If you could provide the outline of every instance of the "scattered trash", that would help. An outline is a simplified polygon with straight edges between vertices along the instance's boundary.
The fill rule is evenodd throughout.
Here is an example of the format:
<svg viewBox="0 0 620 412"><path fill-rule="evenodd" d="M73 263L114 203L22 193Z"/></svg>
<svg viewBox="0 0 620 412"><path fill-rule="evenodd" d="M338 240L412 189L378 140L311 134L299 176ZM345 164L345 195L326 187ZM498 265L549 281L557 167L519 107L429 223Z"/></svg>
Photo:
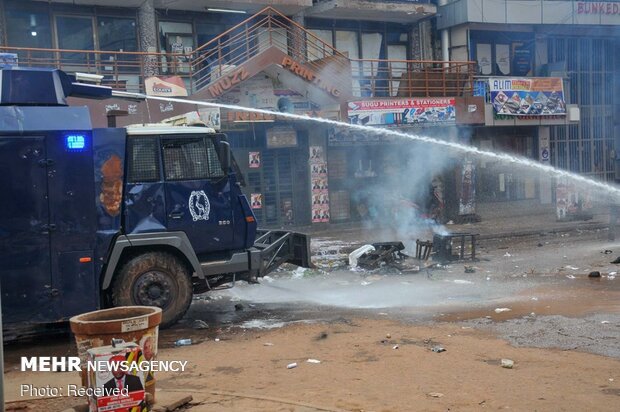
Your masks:
<svg viewBox="0 0 620 412"><path fill-rule="evenodd" d="M386 316L389 314L384 312L379 312L378 315L385 316Z"/></svg>
<svg viewBox="0 0 620 412"><path fill-rule="evenodd" d="M198 320L198 319L194 321L193 326L194 329L205 329L209 328L208 324L202 320Z"/></svg>
<svg viewBox="0 0 620 412"><path fill-rule="evenodd" d="M391 334L387 333L389 334L386 334L386 338L389 339L391 338Z"/></svg>
<svg viewBox="0 0 620 412"><path fill-rule="evenodd" d="M410 257L402 252L405 248L404 244L398 241L396 242L388 242L374 243L371 245L373 249L363 254L357 258L357 265L365 269L373 270L385 265L389 265L394 267L398 270L412 272L419 271L419 266L414 267L410 265L408 266L404 265L404 261Z"/></svg>
<svg viewBox="0 0 620 412"><path fill-rule="evenodd" d="M486 278L487 281L491 280L491 278L492 277L488 276Z"/></svg>
<svg viewBox="0 0 620 412"><path fill-rule="evenodd" d="M428 393L428 396L436 398L440 398L444 396L444 394L437 392L432 392Z"/></svg>
<svg viewBox="0 0 620 412"><path fill-rule="evenodd" d="M465 265L464 268L465 273L475 273L476 269L472 266Z"/></svg>
<svg viewBox="0 0 620 412"><path fill-rule="evenodd" d="M501 359L501 367L503 368L512 369L514 365L514 361L509 359Z"/></svg>
<svg viewBox="0 0 620 412"><path fill-rule="evenodd" d="M234 306L236 311L240 311L244 310L244 306L241 304L235 304Z"/></svg>
<svg viewBox="0 0 620 412"><path fill-rule="evenodd" d="M574 266L564 266L568 269L573 270L579 270L579 268Z"/></svg>
<svg viewBox="0 0 620 412"><path fill-rule="evenodd" d="M446 224L449 225L453 225L454 224L453 220L448 221Z"/></svg>
<svg viewBox="0 0 620 412"><path fill-rule="evenodd" d="M368 244L361 247L355 250L349 254L349 265L352 267L357 267L359 257L367 253L375 250L374 246Z"/></svg>
<svg viewBox="0 0 620 412"><path fill-rule="evenodd" d="M473 284L474 282L466 280L463 280L457 279L452 281L454 282L452 283L461 284Z"/></svg>
<svg viewBox="0 0 620 412"><path fill-rule="evenodd" d="M614 252L611 250L604 250L604 252L602 253L607 254L611 254Z"/></svg>
<svg viewBox="0 0 620 412"><path fill-rule="evenodd" d="M612 378L607 379L610 381L608 382L612 382L615 380Z"/></svg>
<svg viewBox="0 0 620 412"><path fill-rule="evenodd" d="M313 339L315 340L322 340L327 338L328 337L328 333L326 332L322 332Z"/></svg>
<svg viewBox="0 0 620 412"><path fill-rule="evenodd" d="M611 273L610 271L608 275L610 276L614 276L618 273L616 271L612 271Z"/></svg>
<svg viewBox="0 0 620 412"><path fill-rule="evenodd" d="M214 340L215 342L219 342L221 340L219 338L215 338Z"/></svg>
<svg viewBox="0 0 620 412"><path fill-rule="evenodd" d="M615 279L615 275L612 275L610 274L606 277L611 280Z"/></svg>
<svg viewBox="0 0 620 412"><path fill-rule="evenodd" d="M571 275L566 275L567 278L571 279L575 279L575 276Z"/></svg>
<svg viewBox="0 0 620 412"><path fill-rule="evenodd" d="M601 321L601 324L608 324L611 322L607 321Z"/></svg>
<svg viewBox="0 0 620 412"><path fill-rule="evenodd" d="M395 350L399 349L399 345L395 345L391 348L394 350Z"/></svg>
<svg viewBox="0 0 620 412"><path fill-rule="evenodd" d="M446 349L441 346L434 346L431 350L432 352L439 353L446 351Z"/></svg>
<svg viewBox="0 0 620 412"><path fill-rule="evenodd" d="M536 297L531 297L531 300L534 301L538 301L538 298Z"/></svg>
<svg viewBox="0 0 620 412"><path fill-rule="evenodd" d="M274 346L274 344L270 342L267 342L262 345L264 346Z"/></svg>
<svg viewBox="0 0 620 412"><path fill-rule="evenodd" d="M589 273L588 277L591 278L599 278L601 277L601 273L598 271L593 271Z"/></svg>
<svg viewBox="0 0 620 412"><path fill-rule="evenodd" d="M309 359L305 362L315 364L320 364L321 362L320 360L314 359Z"/></svg>
<svg viewBox="0 0 620 412"><path fill-rule="evenodd" d="M287 369L292 369L297 367L299 365L296 363L291 363L287 365Z"/></svg>
<svg viewBox="0 0 620 412"><path fill-rule="evenodd" d="M510 257L513 256L509 253L507 252L502 256L506 257Z"/></svg>
<svg viewBox="0 0 620 412"><path fill-rule="evenodd" d="M192 340L190 339L180 339L175 342L175 346L188 346L192 344Z"/></svg>
<svg viewBox="0 0 620 412"><path fill-rule="evenodd" d="M509 308L496 308L495 311L495 313L499 313L511 311L511 309Z"/></svg>

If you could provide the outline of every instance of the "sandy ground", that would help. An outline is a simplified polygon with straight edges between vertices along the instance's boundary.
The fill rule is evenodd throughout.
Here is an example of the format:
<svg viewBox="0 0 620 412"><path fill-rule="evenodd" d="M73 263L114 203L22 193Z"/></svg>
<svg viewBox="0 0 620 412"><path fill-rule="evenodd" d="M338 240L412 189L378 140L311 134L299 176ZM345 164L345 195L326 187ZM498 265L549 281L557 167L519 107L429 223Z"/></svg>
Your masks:
<svg viewBox="0 0 620 412"><path fill-rule="evenodd" d="M162 350L160 360L187 360L191 368L184 374L161 374L157 385L165 391L173 390L193 394L195 401L192 411L267 411L343 410L356 411L462 410L498 409L552 411L565 410L617 410L620 400L620 361L596 355L552 349L515 348L504 341L459 324L443 324L430 327L412 326L388 320L343 319L339 322L324 324L299 324L269 331L244 332L240 330L222 335L219 342L210 340L194 346ZM7 378L8 399L16 399L13 389L18 382L30 381L35 377L17 372L9 372ZM74 373L59 373L54 382L78 380ZM499 365L502 357L516 361L514 369L504 369ZM438 344L446 348L446 352L436 353L429 350ZM308 358L321 360L320 364L307 363ZM295 361L299 366L287 370L287 365Z"/></svg>
<svg viewBox="0 0 620 412"><path fill-rule="evenodd" d="M608 243L598 231L524 239L483 244L474 274L464 273L463 263L413 275L401 275L390 272L353 272L342 266L342 249L351 248L352 239L318 238L319 250L330 251L318 257L319 270L275 273L260 285L242 285L197 299L182 324L160 334L160 360L188 360L187 372L158 374L158 396L162 401L190 393L195 400L187 408L192 411L398 411L427 410L431 411L496 409L552 411L565 410L619 410L620 397L620 278L616 278L617 266L609 263L618 253L605 254L605 249L620 252L620 244ZM20 384L65 386L79 381L76 373L23 373L18 371L19 356L37 354L66 355L75 351L70 337L8 346L5 391L12 410L62 411L66 407L85 403L80 399L29 400L19 395ZM174 348L174 340L191 337L194 345ZM514 369L501 368L500 361L505 358L515 361ZM195 319L209 323L209 329L192 329ZM592 269L603 273L596 280L587 277ZM439 344L447 350L439 354L430 350ZM309 358L320 360L320 365L306 362ZM495 309L504 307L511 309L497 314ZM290 363L298 363L296 368L286 369Z"/></svg>

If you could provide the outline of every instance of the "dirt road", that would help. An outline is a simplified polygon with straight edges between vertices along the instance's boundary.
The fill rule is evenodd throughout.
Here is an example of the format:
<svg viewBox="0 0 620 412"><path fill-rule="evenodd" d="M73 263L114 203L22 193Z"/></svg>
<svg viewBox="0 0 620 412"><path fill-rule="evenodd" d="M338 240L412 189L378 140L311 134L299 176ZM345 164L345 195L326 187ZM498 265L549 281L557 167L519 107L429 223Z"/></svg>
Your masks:
<svg viewBox="0 0 620 412"><path fill-rule="evenodd" d="M615 277L616 266L608 263L615 255L605 254L605 250L620 249L620 244L611 244L589 233L580 238L561 236L497 244L482 250L475 274L465 274L461 263L417 275L353 272L338 266L336 253L326 257L322 271L279 272L259 285L244 285L197 300L182 324L161 333L159 360L187 360L189 369L183 373L162 373L157 376L160 398L192 394L191 411L429 411L498 409L550 411L567 410L616 411L620 402L620 280ZM80 399L28 400L19 396L19 385L26 382L35 385L78 383L76 373L23 373L16 370L20 356L38 353L65 355L75 351L69 337L42 346L30 344L8 347L6 398L15 402L9 405L40 411L59 411L84 401ZM193 338L193 346L173 348L176 338ZM198 319L208 322L209 329L192 329L193 321ZM505 358L515 361L514 369L501 368L500 361ZM587 275L592 269L602 272L601 278L589 279ZM439 354L430 350L438 344L447 350ZM331 240L324 240L323 248L336 247ZM296 368L286 369L290 363L298 363ZM307 359L318 359L320 363L308 363ZM494 311L504 307L511 311Z"/></svg>

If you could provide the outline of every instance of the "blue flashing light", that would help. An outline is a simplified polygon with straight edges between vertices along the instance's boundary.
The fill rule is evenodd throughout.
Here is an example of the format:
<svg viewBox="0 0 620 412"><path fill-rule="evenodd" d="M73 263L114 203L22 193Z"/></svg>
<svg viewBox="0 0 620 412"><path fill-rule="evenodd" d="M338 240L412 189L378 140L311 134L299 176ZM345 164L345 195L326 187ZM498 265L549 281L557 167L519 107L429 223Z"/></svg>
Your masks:
<svg viewBox="0 0 620 412"><path fill-rule="evenodd" d="M65 146L68 151L83 151L86 147L86 137L83 135L74 134L76 135L67 135L65 138Z"/></svg>

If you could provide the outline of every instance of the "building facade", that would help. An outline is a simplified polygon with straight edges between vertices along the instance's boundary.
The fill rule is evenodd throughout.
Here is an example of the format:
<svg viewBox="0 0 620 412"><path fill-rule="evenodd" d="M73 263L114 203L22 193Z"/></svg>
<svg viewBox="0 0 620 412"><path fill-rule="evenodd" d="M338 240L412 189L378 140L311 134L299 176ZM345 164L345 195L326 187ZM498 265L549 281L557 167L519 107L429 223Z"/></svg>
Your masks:
<svg viewBox="0 0 620 412"><path fill-rule="evenodd" d="M567 170L605 181L615 181L615 167L619 135L618 127L619 79L618 53L620 45L620 2L517 0L456 0L439 7L438 29L446 34L451 59L470 59L477 62L477 79L482 83L488 83L489 79L506 80L558 78L562 80L563 99L567 107L566 112L559 116L531 115L531 111L513 115L498 114L497 109L487 110L486 126L473 129L474 143L481 147L505 150ZM583 193L572 196L572 201L565 200L576 190L565 183L531 175L519 176L504 165L479 164L478 190L481 200L529 200L535 203L568 202L575 212L588 201ZM494 103L491 99L496 95L486 87L487 109ZM558 207L559 218L565 212Z"/></svg>

